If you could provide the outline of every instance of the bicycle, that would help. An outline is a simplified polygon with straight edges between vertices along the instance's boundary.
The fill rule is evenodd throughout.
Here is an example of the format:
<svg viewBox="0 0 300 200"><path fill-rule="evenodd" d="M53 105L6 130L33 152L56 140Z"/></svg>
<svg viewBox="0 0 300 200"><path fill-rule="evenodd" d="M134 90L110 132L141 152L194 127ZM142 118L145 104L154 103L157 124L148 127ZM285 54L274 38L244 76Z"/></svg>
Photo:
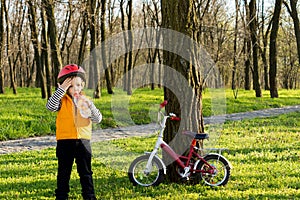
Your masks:
<svg viewBox="0 0 300 200"><path fill-rule="evenodd" d="M181 120L172 113L166 115L160 110L167 105L167 101L164 101L160 106L158 113L158 122L160 126L160 130L153 150L150 152L145 152L145 154L134 159L129 168L128 173L129 180L136 186L137 185L148 187L149 186L157 186L162 182L167 171L167 168L164 162L157 154L158 150L160 148L175 161L178 175L184 180L193 180L197 185L202 179L206 185L213 186L222 186L226 185L229 179L232 166L228 160L221 154L224 149L200 149L197 144L198 141L210 138L208 134L199 134L189 131L183 131L182 133L193 138L187 155L188 156L178 155L163 139L163 133L167 119L177 121ZM205 150L218 150L220 153L209 153L203 156L198 153L199 151L203 152Z"/></svg>

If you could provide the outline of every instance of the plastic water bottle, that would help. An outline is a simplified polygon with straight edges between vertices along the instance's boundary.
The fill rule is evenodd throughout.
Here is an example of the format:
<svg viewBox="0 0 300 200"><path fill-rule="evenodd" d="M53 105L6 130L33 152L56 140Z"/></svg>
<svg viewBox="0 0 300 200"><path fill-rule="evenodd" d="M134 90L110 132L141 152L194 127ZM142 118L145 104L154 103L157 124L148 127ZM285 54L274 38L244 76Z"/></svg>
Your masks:
<svg viewBox="0 0 300 200"><path fill-rule="evenodd" d="M87 103L86 98L83 98L81 94L75 93L74 96L74 102L76 106L79 111L80 115L84 118L89 118L91 115L91 111L89 107L88 102Z"/></svg>

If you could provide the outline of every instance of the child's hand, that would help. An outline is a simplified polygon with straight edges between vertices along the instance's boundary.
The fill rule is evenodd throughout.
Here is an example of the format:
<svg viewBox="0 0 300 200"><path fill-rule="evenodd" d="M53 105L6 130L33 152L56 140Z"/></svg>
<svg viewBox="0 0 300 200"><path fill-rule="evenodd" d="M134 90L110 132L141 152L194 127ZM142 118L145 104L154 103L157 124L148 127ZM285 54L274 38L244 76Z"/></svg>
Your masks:
<svg viewBox="0 0 300 200"><path fill-rule="evenodd" d="M91 112L90 107L92 102L87 97L83 95L82 94L79 98L78 103L77 101L77 106L79 110L82 117L85 118L89 118L91 116Z"/></svg>
<svg viewBox="0 0 300 200"><path fill-rule="evenodd" d="M79 97L81 98L83 102L87 103L88 107L90 107L92 102L91 101L89 98L83 95Z"/></svg>
<svg viewBox="0 0 300 200"><path fill-rule="evenodd" d="M58 87L62 88L64 91L67 91L68 89L71 85L72 78L71 80L71 78L67 78L67 80L66 78L62 84L59 84L58 82Z"/></svg>

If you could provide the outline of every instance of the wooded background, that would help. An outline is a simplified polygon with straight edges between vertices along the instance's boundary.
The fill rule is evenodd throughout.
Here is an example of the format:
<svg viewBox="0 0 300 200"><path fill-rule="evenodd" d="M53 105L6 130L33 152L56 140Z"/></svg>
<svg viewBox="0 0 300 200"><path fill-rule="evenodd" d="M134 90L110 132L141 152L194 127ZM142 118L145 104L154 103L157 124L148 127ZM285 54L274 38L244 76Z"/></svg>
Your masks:
<svg viewBox="0 0 300 200"><path fill-rule="evenodd" d="M81 64L91 53L101 43L115 34L134 29L152 27L158 30L162 27L162 12L160 0L65 0L1 0L0 22L0 93L5 93L5 87L11 87L16 94L18 87L41 87L42 98L47 98L51 95L52 87L57 87L56 77L62 66L71 63ZM258 0L237 0L233 1L213 0L185 0L193 5L187 10L182 10L183 13L191 13L191 36L204 47L213 59L222 76L225 86L231 88L235 91L241 88L248 90L254 89L256 97L261 97L261 89L270 90L270 98L278 97L278 88L292 89L299 88L300 35L297 0L274 0L270 1ZM113 88L118 78L136 66L145 63L163 63L163 51L158 49L144 49L136 51L130 51L111 64L103 74L96 67L89 70L94 70L87 84L89 88L95 89L95 97L101 97L101 88L106 87L109 93L113 93ZM131 73L124 82L124 89L131 95ZM124 43L130 47L130 42L134 36L127 32ZM151 79L152 72L150 68L147 75L140 79ZM179 15L175 11L172 15Z"/></svg>

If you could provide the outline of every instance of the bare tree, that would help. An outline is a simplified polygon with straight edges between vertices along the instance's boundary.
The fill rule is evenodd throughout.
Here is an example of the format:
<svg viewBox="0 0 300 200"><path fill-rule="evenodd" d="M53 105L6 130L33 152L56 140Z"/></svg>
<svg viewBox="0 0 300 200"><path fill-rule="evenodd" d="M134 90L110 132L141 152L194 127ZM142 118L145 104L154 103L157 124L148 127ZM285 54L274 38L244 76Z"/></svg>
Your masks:
<svg viewBox="0 0 300 200"><path fill-rule="evenodd" d="M234 41L234 53L233 62L232 79L232 87L231 85L232 90L236 90L236 77L235 77L237 70L237 43L238 31L238 27L239 17L238 19L239 13L240 5L238 0L235 0L235 5L236 13L235 20L235 24Z"/></svg>
<svg viewBox="0 0 300 200"><path fill-rule="evenodd" d="M15 78L15 67L14 67L17 60L17 58L19 55L15 56L13 50L12 52L11 46L13 46L12 43L14 40L14 31L16 30L12 30L14 27L10 29L10 26L6 26L6 39L7 43L6 48L6 53L8 60L9 69L10 77L10 86L13 90L13 94L17 94L17 86ZM9 19L9 14L5 3L2 5L5 13L5 20L6 24L10 24Z"/></svg>
<svg viewBox="0 0 300 200"><path fill-rule="evenodd" d="M31 34L31 38L33 45L34 51L34 55L37 71L37 77L41 90L42 98L47 98L46 89L46 84L43 67L41 57L41 45L38 38L38 32L36 23L37 19L36 12L36 5L31 1L27 1L28 7L28 17L30 22Z"/></svg>
<svg viewBox="0 0 300 200"><path fill-rule="evenodd" d="M246 90L250 90L251 88L250 73L251 63L250 59L251 55L251 38L249 34L248 23L250 20L250 14L249 7L247 1L248 0L244 0L245 10L245 19L243 24L244 26L245 35L244 40L244 46L243 50L244 56L244 66L245 64L244 73L245 78L244 89Z"/></svg>
<svg viewBox="0 0 300 200"><path fill-rule="evenodd" d="M72 4L71 2L67 2L68 4L68 9L65 14L66 14L65 19L66 19L63 24L62 28L59 34L58 39L59 41L63 41L61 43L61 53L63 53L64 52L67 45L68 38L67 36L70 31L70 27L72 22ZM75 35L77 33L75 32L72 37L73 39ZM78 21L80 21L79 19ZM72 42L72 39L71 40Z"/></svg>
<svg viewBox="0 0 300 200"><path fill-rule="evenodd" d="M48 30L50 42L51 50L51 54L53 69L54 84L57 85L57 77L60 70L62 66L62 62L59 41L57 35L58 37L56 26L56 22L54 14L54 4L53 0L42 0L42 3L45 9L46 14L47 18L48 26Z"/></svg>
<svg viewBox="0 0 300 200"><path fill-rule="evenodd" d="M123 81L123 90L127 92L128 96L132 94L132 71L131 71L133 60L133 54L131 50L132 48L133 37L131 29L132 27L132 0L128 0L126 12L127 16L127 30L125 24L125 14L123 6L124 6L125 2L124 0L120 0L121 21L121 25L123 33L124 43L126 50L126 52L124 56L124 60Z"/></svg>
<svg viewBox="0 0 300 200"><path fill-rule="evenodd" d="M298 13L297 8L297 4L298 0L290 0L290 8L288 5L285 1L283 1L289 13L293 20L294 24L294 31L296 39L297 48L298 58L298 63L300 63L300 27Z"/></svg>
<svg viewBox="0 0 300 200"><path fill-rule="evenodd" d="M115 5L117 4L117 0L108 0L107 4L108 14L108 23L109 35L113 35L117 30L119 32L121 28L120 23L120 18L118 10L119 6ZM121 70L120 64L121 58L119 58L114 61L115 62L110 63L109 70L110 68L110 74L111 82L112 86L114 86L116 82L116 81L121 74L122 68ZM109 56L109 60L111 60L112 50L113 52L113 48L110 44L108 51L109 51L108 56Z"/></svg>
<svg viewBox="0 0 300 200"><path fill-rule="evenodd" d="M261 1L261 20L260 33L260 37L262 41L262 46L263 47L259 46L259 50L261 55L264 71L263 69L264 77L264 88L265 90L269 90L270 89L269 84L268 65L267 58L267 44L268 38L270 31L271 26L271 22L268 23L268 26L266 31L264 30L265 24L265 18L264 9L265 9L264 5L264 1Z"/></svg>
<svg viewBox="0 0 300 200"><path fill-rule="evenodd" d="M79 29L81 33L80 43L78 55L77 59L77 63L79 64L83 63L85 51L86 51L87 36L88 30L88 15L87 6L85 6L85 9L83 9L81 16L82 19L80 20L79 27L80 27ZM90 82L93 81L93 77L89 77L88 87L91 88L90 86L94 83ZM90 76L93 74L91 73L90 73Z"/></svg>
<svg viewBox="0 0 300 200"><path fill-rule="evenodd" d="M46 14L44 8L41 8L41 15L42 27L41 38L42 36L41 43L42 48L41 51L41 64L43 67L42 75L43 74L45 74L46 84L46 90L47 98L49 98L52 94L52 74L50 58L48 50L50 49L49 44L49 40L47 32L47 19Z"/></svg>
<svg viewBox="0 0 300 200"><path fill-rule="evenodd" d="M270 40L269 49L270 47L269 56L270 69L269 72L270 90L270 94L271 98L278 98L277 79L277 42L276 44L279 26L279 21L281 9L283 1L284 0L276 0L275 5L273 16L272 27L270 35Z"/></svg>
<svg viewBox="0 0 300 200"><path fill-rule="evenodd" d="M254 88L256 95L256 97L261 97L262 95L259 79L258 52L258 47L257 32L258 28L257 27L257 23L256 0L251 0L249 4L250 17L250 21L249 24L251 37L252 47L252 52L253 74L253 82Z"/></svg>
<svg viewBox="0 0 300 200"><path fill-rule="evenodd" d="M112 86L111 81L110 71L108 65L107 67L106 54L106 48L104 44L104 42L106 38L106 33L105 35L106 29L105 25L106 21L105 22L106 14L106 0L101 0L101 41L102 47L101 45L102 59L102 64L105 70L105 75L107 90L108 94L113 94Z"/></svg>
<svg viewBox="0 0 300 200"><path fill-rule="evenodd" d="M90 57L91 55L90 64L90 70L92 70L93 74L93 86L95 86L94 94L94 98L100 98L101 96L101 92L100 73L98 67L98 63L95 50L97 45L97 34L96 17L96 13L98 13L99 7L97 4L96 0L88 0L88 10L89 22L90 42Z"/></svg>
<svg viewBox="0 0 300 200"><path fill-rule="evenodd" d="M182 123L181 129L194 131L202 134L204 130L202 111L202 90L203 84L200 70L194 65L198 49L194 49L194 47L187 45L190 47L184 46L187 43L179 38L173 38L174 36L170 34L163 35L164 46L177 46L175 48L190 52L190 60L184 61L180 56L165 50L163 54L164 65L171 67L173 69L178 73L173 76L167 73L164 73L164 98L169 101L165 111L168 113L172 112L174 113L182 118L181 125ZM195 31L198 24L198 20L195 14L195 1L161 0L162 12L162 28L169 28L179 32L183 33L198 42L197 36L199 35ZM168 122L164 134L164 140L168 143L172 141L174 137L174 133L180 132L178 123L174 123ZM175 176L176 170L173 165L168 165L169 179L172 181L178 181ZM181 77L182 75L190 85L193 91L183 91ZM180 90L182 94L177 93L177 96L174 92ZM171 90L170 85L176 87ZM180 104L179 100L185 103Z"/></svg>
<svg viewBox="0 0 300 200"><path fill-rule="evenodd" d="M161 65L160 51L158 47L159 43L161 39L160 28L161 24L159 14L158 2L154 0L151 1L153 8L151 8L151 4L146 4L146 2L143 3L144 26L146 28L149 26L155 29L151 35L150 36L150 41L154 41L152 37L156 37L155 41L156 43L156 48L154 49L148 49L147 62L148 64L149 62L151 66L150 69L150 77L151 89L154 90L155 88L155 82L158 81L160 87L161 83L161 79L157 80L154 80L156 71L155 70L155 63L158 58L159 65L160 63ZM161 77L162 71L160 65L157 73L159 74L158 77ZM148 38L145 39L148 41ZM146 37L148 36L146 33Z"/></svg>
<svg viewBox="0 0 300 200"><path fill-rule="evenodd" d="M4 94L5 93L4 84L4 65L1 63L3 62L2 57L3 53L2 53L4 41L4 14L5 16L4 8L5 0L1 0L0 5L0 23L0 94Z"/></svg>
<svg viewBox="0 0 300 200"><path fill-rule="evenodd" d="M120 0L120 4L121 20L121 27L123 32L124 44L126 51L125 55L124 56L124 61L123 78L123 90L126 91L127 91L128 75L128 70L127 66L128 58L128 40L126 32L125 23L125 14L123 6L124 6L125 2L124 0Z"/></svg>
<svg viewBox="0 0 300 200"><path fill-rule="evenodd" d="M130 95L132 94L132 75L133 57L132 47L133 45L133 40L132 23L132 0L128 0L128 9L127 13L128 19L128 43L130 51L129 50L128 57L128 72L127 87L127 94Z"/></svg>
<svg viewBox="0 0 300 200"><path fill-rule="evenodd" d="M23 49L22 33L24 30L24 23L26 14L25 7L20 3L19 2L17 19L18 18L17 22L15 26L15 33L17 38L15 42L17 46L16 51L18 52L17 55L18 55L17 62L18 64L14 66L16 71L16 77L17 83L20 87L24 87L25 78L25 74L23 73L24 67L24 56L22 55Z"/></svg>

